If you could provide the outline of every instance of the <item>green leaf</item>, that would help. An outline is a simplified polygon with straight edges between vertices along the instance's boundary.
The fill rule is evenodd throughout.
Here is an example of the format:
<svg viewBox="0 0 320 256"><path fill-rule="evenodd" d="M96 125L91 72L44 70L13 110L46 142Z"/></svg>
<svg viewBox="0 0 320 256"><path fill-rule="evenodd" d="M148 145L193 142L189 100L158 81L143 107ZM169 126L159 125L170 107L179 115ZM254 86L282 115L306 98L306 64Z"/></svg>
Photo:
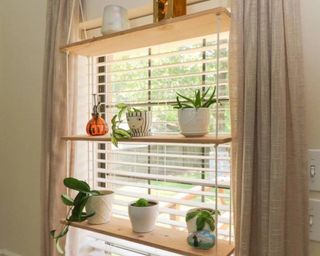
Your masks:
<svg viewBox="0 0 320 256"><path fill-rule="evenodd" d="M142 112L142 111L138 109L133 107L134 112Z"/></svg>
<svg viewBox="0 0 320 256"><path fill-rule="evenodd" d="M204 226L205 226L206 220L205 218L199 215L196 220L197 231L199 231L203 230Z"/></svg>
<svg viewBox="0 0 320 256"><path fill-rule="evenodd" d="M195 93L195 105L194 103L195 107L200 107L201 105L201 99L200 90L196 90Z"/></svg>
<svg viewBox="0 0 320 256"><path fill-rule="evenodd" d="M204 217L209 219L213 219L213 216L211 212L207 210L201 210L201 211L200 215Z"/></svg>
<svg viewBox="0 0 320 256"><path fill-rule="evenodd" d="M97 190L92 190L91 189L90 194L94 196L95 195L101 195L101 192Z"/></svg>
<svg viewBox="0 0 320 256"><path fill-rule="evenodd" d="M51 230L50 232L50 236L53 238L55 238L55 234L56 230Z"/></svg>
<svg viewBox="0 0 320 256"><path fill-rule="evenodd" d="M63 237L68 233L69 229L69 225L65 225L61 232L60 233L55 239L59 239Z"/></svg>
<svg viewBox="0 0 320 256"><path fill-rule="evenodd" d="M73 199L69 196L66 194L62 194L61 197L62 202L66 205L68 206L72 206L74 203Z"/></svg>
<svg viewBox="0 0 320 256"><path fill-rule="evenodd" d="M56 239L56 248L59 254L63 255L64 253L63 249L62 249L59 240L60 242L60 239Z"/></svg>
<svg viewBox="0 0 320 256"><path fill-rule="evenodd" d="M201 98L201 102L203 102L210 89L210 86L204 93Z"/></svg>
<svg viewBox="0 0 320 256"><path fill-rule="evenodd" d="M207 219L206 222L209 226L212 232L213 231L215 230L215 221L212 219Z"/></svg>
<svg viewBox="0 0 320 256"><path fill-rule="evenodd" d="M127 131L123 129L119 128L115 130L115 133L118 135L120 135L125 138L131 138L131 136L128 131Z"/></svg>
<svg viewBox="0 0 320 256"><path fill-rule="evenodd" d="M90 192L90 186L84 181L79 180L71 177L64 179L64 185L69 188L77 191L84 192Z"/></svg>
<svg viewBox="0 0 320 256"><path fill-rule="evenodd" d="M124 103L118 103L116 106L116 108L121 109L126 109L128 106Z"/></svg>
<svg viewBox="0 0 320 256"><path fill-rule="evenodd" d="M195 211L187 213L186 218L186 222L187 222L197 216L199 212L198 211Z"/></svg>
<svg viewBox="0 0 320 256"><path fill-rule="evenodd" d="M177 105L181 108L182 107L181 104L180 99L179 101L179 96L176 97L177 103Z"/></svg>
<svg viewBox="0 0 320 256"><path fill-rule="evenodd" d="M78 194L74 200L74 207L72 210L71 216L69 217L68 221L81 221L81 216L85 206L90 196L86 193L79 192Z"/></svg>
<svg viewBox="0 0 320 256"><path fill-rule="evenodd" d="M188 102L189 102L193 105L195 105L194 101L191 99L178 93L177 94L177 95L184 99Z"/></svg>
<svg viewBox="0 0 320 256"><path fill-rule="evenodd" d="M112 133L111 140L111 141L114 146L118 147L118 141L113 135Z"/></svg>
<svg viewBox="0 0 320 256"><path fill-rule="evenodd" d="M116 121L117 115L114 115L112 119L111 120L112 125L116 125Z"/></svg>
<svg viewBox="0 0 320 256"><path fill-rule="evenodd" d="M202 106L203 107L207 108L211 106L212 104L216 102L216 99L214 99L215 94L216 90L216 88L215 86L213 92L209 98Z"/></svg>
<svg viewBox="0 0 320 256"><path fill-rule="evenodd" d="M95 214L95 212L90 213L86 214L88 213L82 213L81 220L82 218L82 222L83 221L89 218L90 217L94 216Z"/></svg>

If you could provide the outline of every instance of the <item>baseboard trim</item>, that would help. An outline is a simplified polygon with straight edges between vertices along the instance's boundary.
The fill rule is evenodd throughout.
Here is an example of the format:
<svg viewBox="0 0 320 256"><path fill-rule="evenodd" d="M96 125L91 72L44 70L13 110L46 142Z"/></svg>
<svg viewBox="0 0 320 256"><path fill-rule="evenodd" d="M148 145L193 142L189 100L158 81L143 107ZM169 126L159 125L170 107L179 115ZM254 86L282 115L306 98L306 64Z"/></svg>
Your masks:
<svg viewBox="0 0 320 256"><path fill-rule="evenodd" d="M0 249L0 256L21 256L21 255L14 253L6 249Z"/></svg>

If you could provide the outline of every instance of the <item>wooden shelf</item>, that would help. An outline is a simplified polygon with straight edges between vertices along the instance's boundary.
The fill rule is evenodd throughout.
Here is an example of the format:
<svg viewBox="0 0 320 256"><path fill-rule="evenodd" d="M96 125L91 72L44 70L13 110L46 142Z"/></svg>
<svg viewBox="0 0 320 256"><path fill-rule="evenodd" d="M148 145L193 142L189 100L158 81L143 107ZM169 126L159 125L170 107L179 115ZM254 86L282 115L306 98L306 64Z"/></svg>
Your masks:
<svg viewBox="0 0 320 256"><path fill-rule="evenodd" d="M185 137L182 135L155 135L151 136L139 137L134 137L128 140L123 140L123 142L133 142L166 143L186 143L191 144L189 143L200 144L222 144L227 143L232 141L231 137L227 136L219 136L218 138L214 135L208 135L200 137ZM78 135L68 136L62 137L63 140L76 141L91 141L110 142L111 140L110 136L98 136Z"/></svg>
<svg viewBox="0 0 320 256"><path fill-rule="evenodd" d="M220 18L219 32L229 31L230 23L230 14L228 10L224 8L215 8L189 15L179 17L130 29L123 31L74 43L61 47L61 50L73 54L88 56L96 56L146 47L164 43L204 36L217 33L218 29L216 18L218 15Z"/></svg>
<svg viewBox="0 0 320 256"><path fill-rule="evenodd" d="M153 232L149 233L140 234L132 232L131 224L129 220L117 218L113 217L109 223L98 225L91 225L86 222L80 223L72 223L71 226L118 238L126 240L172 252L189 256L228 256L232 254L234 250L234 245L225 240L218 240L215 246L209 250L204 250L196 249L188 245L186 241L187 237L187 233L176 229L157 227Z"/></svg>

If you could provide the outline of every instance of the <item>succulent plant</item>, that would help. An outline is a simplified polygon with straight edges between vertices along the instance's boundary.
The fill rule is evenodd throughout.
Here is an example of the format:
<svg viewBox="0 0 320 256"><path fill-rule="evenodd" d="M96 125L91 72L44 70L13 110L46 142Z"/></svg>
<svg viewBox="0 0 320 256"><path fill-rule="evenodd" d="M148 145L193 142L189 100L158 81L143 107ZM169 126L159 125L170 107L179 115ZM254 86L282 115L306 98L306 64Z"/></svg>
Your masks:
<svg viewBox="0 0 320 256"><path fill-rule="evenodd" d="M206 97L211 89L209 87L201 96L201 92L200 89L195 90L194 93L194 98L190 98L179 93L177 93L176 101L177 102L172 105L176 109L196 108L209 108L212 104L216 103L215 93L216 91L216 87L214 87L212 94L207 99Z"/></svg>
<svg viewBox="0 0 320 256"><path fill-rule="evenodd" d="M133 206L138 207L146 207L150 205L149 201L147 199L141 198L137 200L133 205Z"/></svg>

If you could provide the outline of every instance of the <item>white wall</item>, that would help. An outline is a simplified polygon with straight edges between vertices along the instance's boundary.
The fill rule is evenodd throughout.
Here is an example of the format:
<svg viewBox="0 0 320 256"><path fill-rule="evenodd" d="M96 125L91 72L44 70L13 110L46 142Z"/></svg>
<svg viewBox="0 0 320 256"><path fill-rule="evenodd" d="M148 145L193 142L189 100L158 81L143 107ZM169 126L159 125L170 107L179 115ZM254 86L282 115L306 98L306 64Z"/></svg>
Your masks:
<svg viewBox="0 0 320 256"><path fill-rule="evenodd" d="M25 256L40 256L40 149L42 78L44 51L44 44L46 1L42 0L17 1L7 0L0 0L0 22L2 29L0 36L0 57L1 61L0 72L0 111L1 116L0 147L0 249L6 249Z"/></svg>
<svg viewBox="0 0 320 256"><path fill-rule="evenodd" d="M320 1L315 1L305 0L301 1L302 7L302 16L304 52L305 75L307 108L307 123L308 147L311 149L320 149L320 120L319 116L320 106L320 27L319 29L320 21L320 16L318 10L320 10ZM320 256L320 242L310 242L310 256ZM320 199L320 192L316 193L310 193L310 198Z"/></svg>

